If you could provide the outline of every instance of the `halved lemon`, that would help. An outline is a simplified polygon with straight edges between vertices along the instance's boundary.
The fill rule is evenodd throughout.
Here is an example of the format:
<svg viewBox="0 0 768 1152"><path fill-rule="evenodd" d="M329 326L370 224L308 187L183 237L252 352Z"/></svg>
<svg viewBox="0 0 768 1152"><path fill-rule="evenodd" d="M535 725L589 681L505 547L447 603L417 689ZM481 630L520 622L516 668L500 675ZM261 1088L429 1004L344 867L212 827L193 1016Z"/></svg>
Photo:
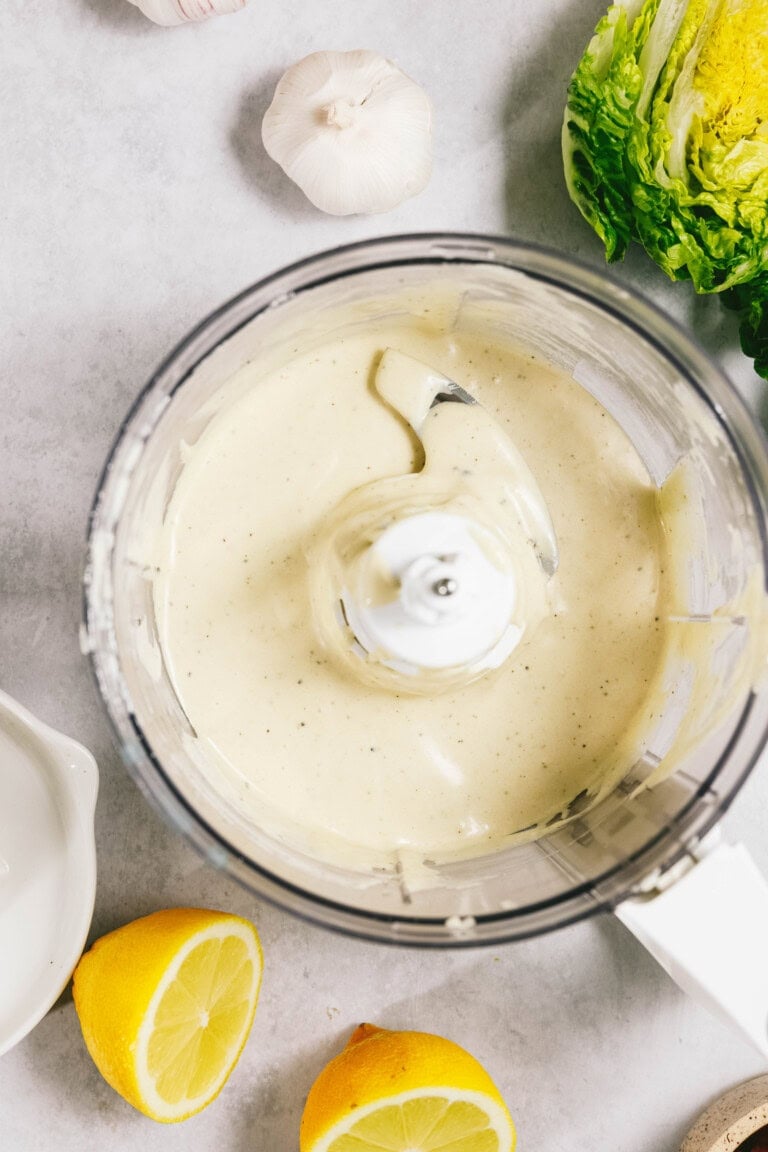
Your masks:
<svg viewBox="0 0 768 1152"><path fill-rule="evenodd" d="M239 1058L253 1022L263 969L260 941L253 925L238 916L204 909L181 908L159 911L128 924L99 939L81 959L74 973L73 996L86 1045L101 1074L116 1091L143 1113L163 1123L182 1120L201 1110L217 1096Z"/></svg>
<svg viewBox="0 0 768 1152"><path fill-rule="evenodd" d="M387 1031L365 1023L354 1032L346 1048L324 1068L310 1090L301 1122L300 1152L513 1152L516 1137L512 1119L493 1081L474 1057L455 1043L427 1033Z"/></svg>

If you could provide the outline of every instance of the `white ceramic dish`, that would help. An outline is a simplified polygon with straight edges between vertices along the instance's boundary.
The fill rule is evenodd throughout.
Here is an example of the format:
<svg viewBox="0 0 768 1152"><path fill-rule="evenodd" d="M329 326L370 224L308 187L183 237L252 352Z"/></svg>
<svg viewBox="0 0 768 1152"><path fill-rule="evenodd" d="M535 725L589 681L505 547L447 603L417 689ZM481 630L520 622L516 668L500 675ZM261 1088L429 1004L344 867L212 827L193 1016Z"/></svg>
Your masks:
<svg viewBox="0 0 768 1152"><path fill-rule="evenodd" d="M85 748L42 723L4 693L0 692L0 1055L9 1050L37 1024L62 992L82 951L91 922L95 897L96 867L94 836L94 813L99 774L94 758Z"/></svg>

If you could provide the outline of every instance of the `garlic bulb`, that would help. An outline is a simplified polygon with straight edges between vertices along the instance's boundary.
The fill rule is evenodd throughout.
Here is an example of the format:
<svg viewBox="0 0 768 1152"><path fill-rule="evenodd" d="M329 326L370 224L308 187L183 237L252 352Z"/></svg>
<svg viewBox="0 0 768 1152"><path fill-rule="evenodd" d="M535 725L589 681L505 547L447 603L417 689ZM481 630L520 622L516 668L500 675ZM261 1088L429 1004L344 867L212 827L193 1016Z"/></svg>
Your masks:
<svg viewBox="0 0 768 1152"><path fill-rule="evenodd" d="M198 21L213 16L232 13L238 11L244 7L249 0L129 0L136 6L150 19L159 25L168 26L180 25L189 21Z"/></svg>
<svg viewBox="0 0 768 1152"><path fill-rule="evenodd" d="M431 104L424 90L387 59L369 50L315 52L295 64L281 77L262 125L262 138L267 152L318 208L333 215L384 212L423 190L431 175Z"/></svg>

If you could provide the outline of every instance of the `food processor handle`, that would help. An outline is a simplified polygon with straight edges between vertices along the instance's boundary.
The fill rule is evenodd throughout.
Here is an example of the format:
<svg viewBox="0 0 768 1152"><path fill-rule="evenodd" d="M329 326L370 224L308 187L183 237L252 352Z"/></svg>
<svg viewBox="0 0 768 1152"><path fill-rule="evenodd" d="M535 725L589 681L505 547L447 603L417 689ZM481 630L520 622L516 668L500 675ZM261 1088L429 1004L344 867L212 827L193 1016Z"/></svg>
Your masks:
<svg viewBox="0 0 768 1152"><path fill-rule="evenodd" d="M653 891L625 901L614 909L616 915L681 987L745 1037L768 1059L768 884L744 846L723 843L717 831L702 844L686 870L666 885L661 878Z"/></svg>

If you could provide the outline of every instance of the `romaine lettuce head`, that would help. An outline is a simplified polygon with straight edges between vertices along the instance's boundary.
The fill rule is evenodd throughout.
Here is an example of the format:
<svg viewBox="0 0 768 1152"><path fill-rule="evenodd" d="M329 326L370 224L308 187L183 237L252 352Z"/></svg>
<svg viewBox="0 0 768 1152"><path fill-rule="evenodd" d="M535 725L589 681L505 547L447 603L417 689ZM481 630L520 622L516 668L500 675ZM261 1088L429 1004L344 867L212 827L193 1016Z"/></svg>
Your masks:
<svg viewBox="0 0 768 1152"><path fill-rule="evenodd" d="M740 311L743 349L756 359L757 370L768 377L768 0L626 0L611 7L599 25L570 83L563 133L564 166L570 196L604 242L608 260L622 258L631 239L637 240L673 280L690 279L699 293L723 292L724 302Z"/></svg>

